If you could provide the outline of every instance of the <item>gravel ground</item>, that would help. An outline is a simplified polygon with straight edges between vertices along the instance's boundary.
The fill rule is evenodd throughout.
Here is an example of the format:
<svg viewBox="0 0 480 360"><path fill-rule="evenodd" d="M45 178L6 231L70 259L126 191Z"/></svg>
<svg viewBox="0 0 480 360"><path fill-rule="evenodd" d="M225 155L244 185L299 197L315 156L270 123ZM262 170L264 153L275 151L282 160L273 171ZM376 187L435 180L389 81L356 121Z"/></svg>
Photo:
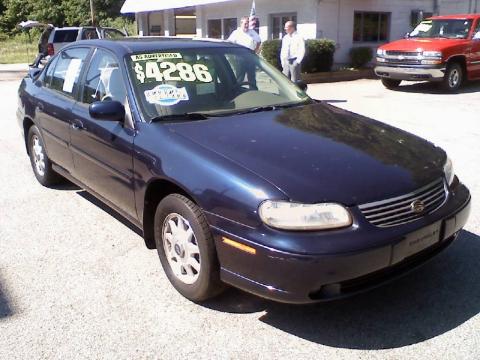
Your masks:
<svg viewBox="0 0 480 360"><path fill-rule="evenodd" d="M0 359L164 358L173 359L251 358L402 359L421 358L480 359L480 275L477 268L480 255L479 205L475 201L470 221L460 238L451 248L417 271L400 280L368 293L337 302L308 306L292 306L273 303L232 289L217 299L201 306L188 302L172 289L162 271L155 251L146 250L141 237L110 210L76 187L67 185L57 189L46 189L36 182L25 154L15 118L17 81L0 81L2 112L0 142L1 193L0 198ZM309 86L312 96L330 101L336 105L373 117L418 134L442 146L450 153L460 177L471 189L475 199L480 197L480 182L478 105L480 86L471 85L458 95L439 95L431 86L415 85L396 92L384 90L378 81L362 80L353 82Z"/></svg>

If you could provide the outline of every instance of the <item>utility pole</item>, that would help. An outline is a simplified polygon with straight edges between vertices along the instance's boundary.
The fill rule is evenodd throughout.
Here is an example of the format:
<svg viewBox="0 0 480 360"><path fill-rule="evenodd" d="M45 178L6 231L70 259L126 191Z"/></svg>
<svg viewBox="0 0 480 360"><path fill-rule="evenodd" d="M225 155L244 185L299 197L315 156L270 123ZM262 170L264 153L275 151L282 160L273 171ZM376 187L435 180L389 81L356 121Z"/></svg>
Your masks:
<svg viewBox="0 0 480 360"><path fill-rule="evenodd" d="M95 25L94 13L93 0L90 0L90 4L91 18L92 26L96 26Z"/></svg>

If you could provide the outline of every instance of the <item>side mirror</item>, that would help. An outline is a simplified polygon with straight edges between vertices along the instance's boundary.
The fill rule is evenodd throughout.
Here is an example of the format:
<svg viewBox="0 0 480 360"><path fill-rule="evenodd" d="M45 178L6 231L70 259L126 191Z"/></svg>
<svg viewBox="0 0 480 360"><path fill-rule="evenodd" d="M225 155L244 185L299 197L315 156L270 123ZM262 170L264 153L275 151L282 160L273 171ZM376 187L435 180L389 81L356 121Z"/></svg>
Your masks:
<svg viewBox="0 0 480 360"><path fill-rule="evenodd" d="M410 37L410 33L409 32L405 33L404 38L404 39L408 39Z"/></svg>
<svg viewBox="0 0 480 360"><path fill-rule="evenodd" d="M43 70L36 67L33 67L28 70L28 75L31 79L35 79L40 73Z"/></svg>
<svg viewBox="0 0 480 360"><path fill-rule="evenodd" d="M122 122L125 117L125 108L120 102L116 101L99 101L92 103L89 107L89 113L91 117L98 120L111 121L118 121Z"/></svg>
<svg viewBox="0 0 480 360"><path fill-rule="evenodd" d="M301 90L306 91L308 87L308 85L302 80L297 80L295 83Z"/></svg>

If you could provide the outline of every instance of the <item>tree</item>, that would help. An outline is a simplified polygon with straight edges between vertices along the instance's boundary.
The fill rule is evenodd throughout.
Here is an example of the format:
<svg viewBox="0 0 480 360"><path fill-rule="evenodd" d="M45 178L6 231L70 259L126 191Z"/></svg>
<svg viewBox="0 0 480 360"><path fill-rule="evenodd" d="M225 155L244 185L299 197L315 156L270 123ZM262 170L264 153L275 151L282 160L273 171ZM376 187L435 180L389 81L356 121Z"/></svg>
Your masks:
<svg viewBox="0 0 480 360"><path fill-rule="evenodd" d="M18 23L25 20L36 20L42 22L54 24L56 26L68 26L91 25L89 0L0 0L0 32L11 33L15 31L15 28ZM120 14L120 9L122 5L122 1L116 0L94 0L95 17L98 24L108 19L117 18Z"/></svg>

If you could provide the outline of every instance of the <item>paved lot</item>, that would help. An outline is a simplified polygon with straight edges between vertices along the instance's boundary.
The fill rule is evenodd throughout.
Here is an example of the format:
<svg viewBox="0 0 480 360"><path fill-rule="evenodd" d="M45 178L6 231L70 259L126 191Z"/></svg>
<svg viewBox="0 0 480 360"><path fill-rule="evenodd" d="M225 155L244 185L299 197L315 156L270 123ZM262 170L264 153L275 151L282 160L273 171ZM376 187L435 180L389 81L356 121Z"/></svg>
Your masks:
<svg viewBox="0 0 480 360"><path fill-rule="evenodd" d="M0 359L72 358L231 358L400 359L420 358L463 359L480 359L480 273L478 269L480 254L479 204L475 201L470 222L458 241L447 251L419 270L396 282L376 290L347 300L312 306L291 306L273 303L233 290L203 306L190 303L174 291L163 274L155 251L146 250L142 238L84 192L70 185L55 190L43 188L35 181L25 154L14 117L18 81L0 81L1 116L0 151L0 286ZM470 86L460 95L441 95L429 86L410 86L403 92L386 91L378 81L362 80L349 83L314 85L309 88L314 97L330 100L336 105L376 118L426 137L445 148L453 159L458 173L471 189L475 200L480 199L480 134L479 115L480 85Z"/></svg>

